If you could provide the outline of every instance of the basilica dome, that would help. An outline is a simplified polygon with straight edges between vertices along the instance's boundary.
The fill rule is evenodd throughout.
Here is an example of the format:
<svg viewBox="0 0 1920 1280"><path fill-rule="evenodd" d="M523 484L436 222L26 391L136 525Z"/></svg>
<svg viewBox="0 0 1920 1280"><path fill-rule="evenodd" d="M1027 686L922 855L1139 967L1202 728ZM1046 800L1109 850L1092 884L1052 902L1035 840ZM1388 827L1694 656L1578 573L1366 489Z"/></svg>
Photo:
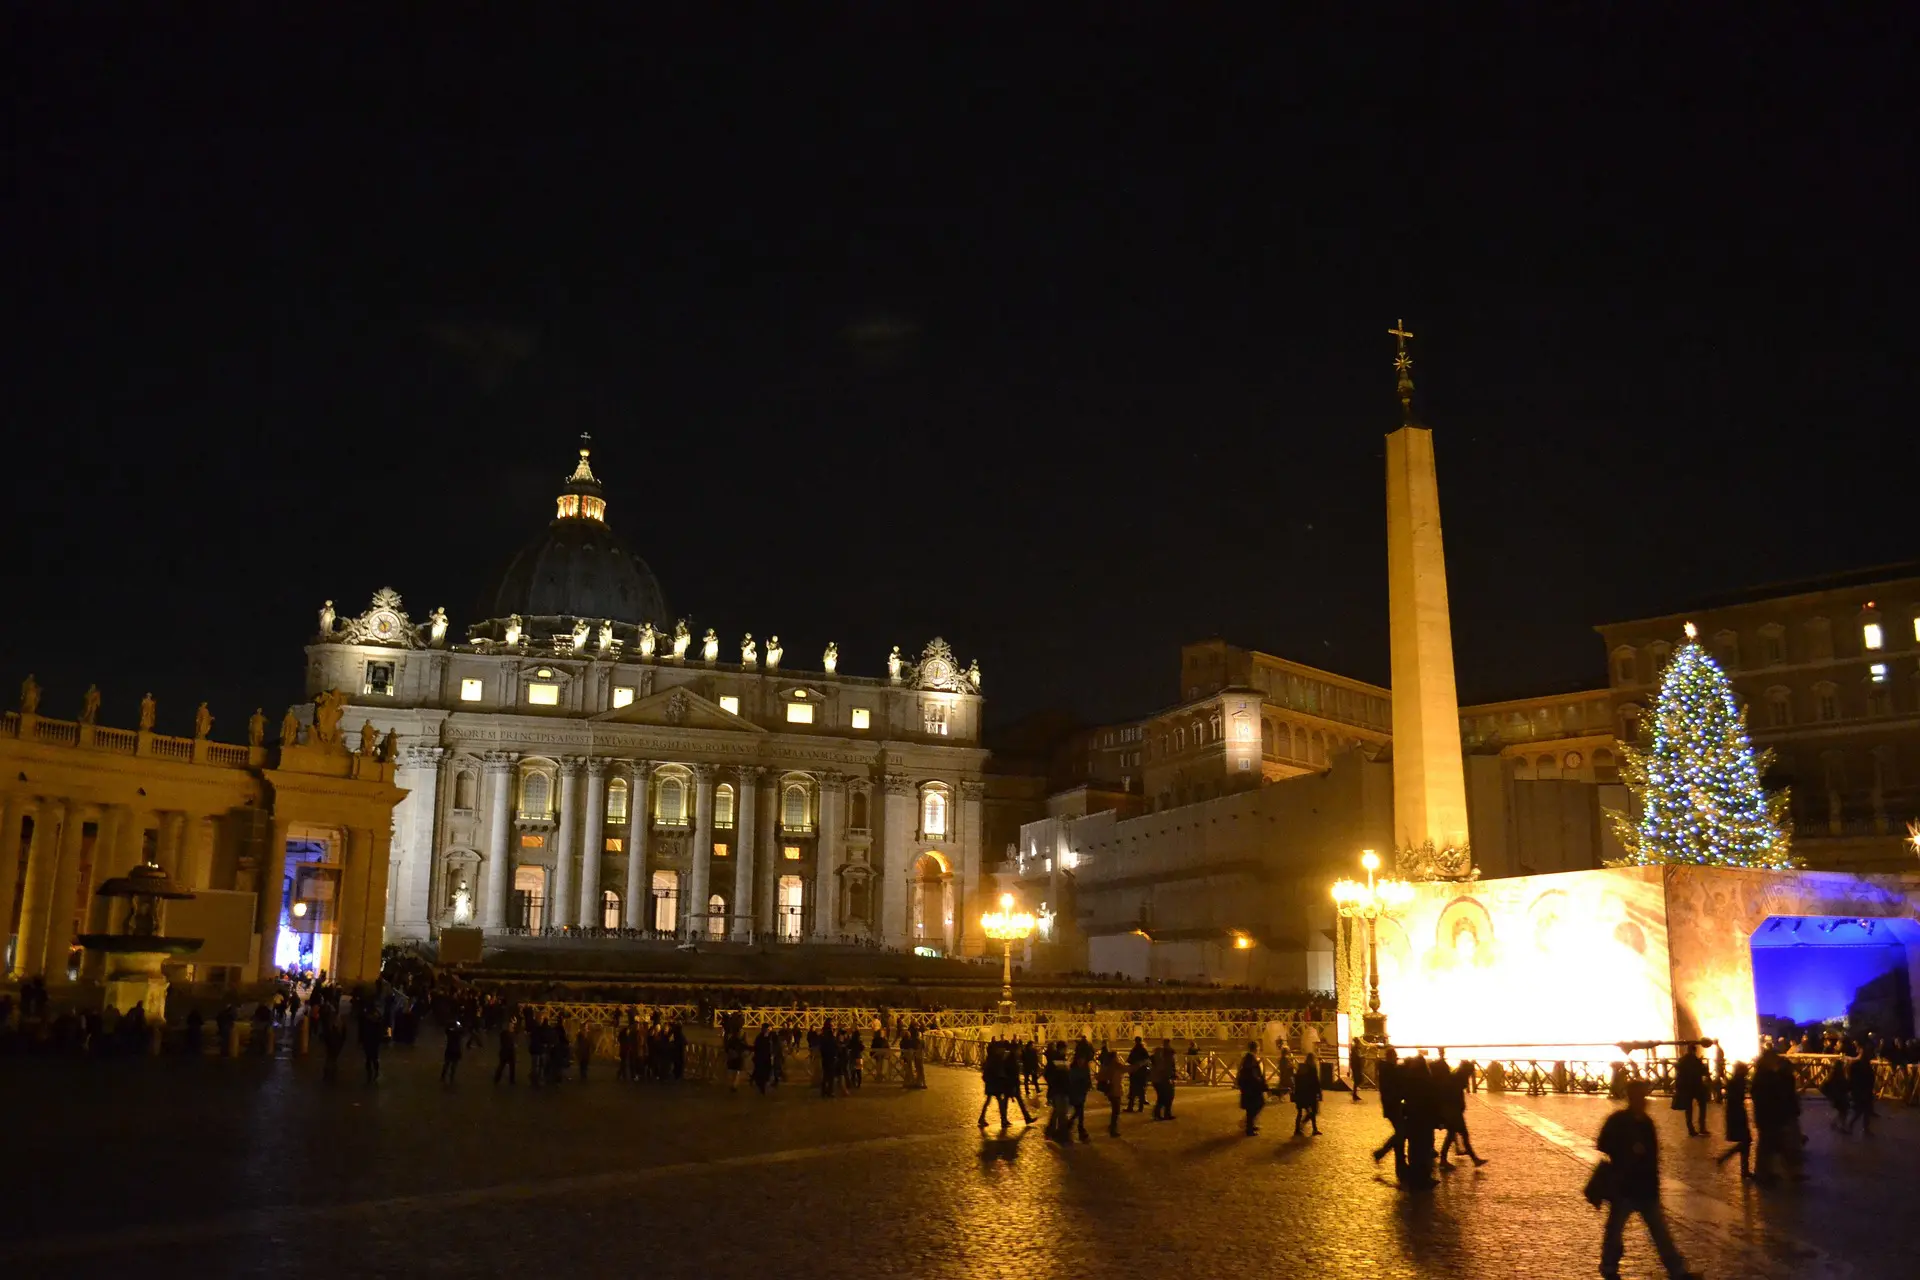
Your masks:
<svg viewBox="0 0 1920 1280"><path fill-rule="evenodd" d="M545 531L515 556L503 575L492 602L493 618L503 620L515 615L525 618L609 619L619 624L668 623L664 594L650 568L606 524L603 492L589 465L589 449L583 444L577 466L557 500L558 514Z"/></svg>

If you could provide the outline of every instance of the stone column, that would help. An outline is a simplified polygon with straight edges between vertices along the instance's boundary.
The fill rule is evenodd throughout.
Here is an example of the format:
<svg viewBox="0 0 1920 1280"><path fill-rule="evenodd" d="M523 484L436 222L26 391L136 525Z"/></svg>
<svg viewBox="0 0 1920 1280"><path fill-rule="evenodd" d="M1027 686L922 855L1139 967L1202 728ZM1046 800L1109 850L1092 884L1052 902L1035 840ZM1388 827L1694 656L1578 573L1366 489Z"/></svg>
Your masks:
<svg viewBox="0 0 1920 1280"><path fill-rule="evenodd" d="M506 925L508 896L511 888L510 843L512 832L511 807L516 753L508 752L487 753L484 763L489 787L487 833L486 899L482 912L483 927L490 931L501 931Z"/></svg>
<svg viewBox="0 0 1920 1280"><path fill-rule="evenodd" d="M369 936L378 939L381 935L381 915L385 884L384 849L380 858L381 868L376 872L372 832L362 827L347 830L341 866L341 883L333 958L333 971L342 983L350 984L377 976L378 967L377 941L374 953L374 973L366 973L366 943ZM376 880L381 891L378 899L373 894Z"/></svg>
<svg viewBox="0 0 1920 1280"><path fill-rule="evenodd" d="M7 945L11 932L21 850L21 834L24 820L33 809L32 797L19 794L7 794L0 802L0 960L4 960Z"/></svg>
<svg viewBox="0 0 1920 1280"><path fill-rule="evenodd" d="M821 775L818 831L815 849L815 873L812 891L812 936L819 941L830 941L838 933L836 872L839 860L841 835L846 799L845 777L836 773Z"/></svg>
<svg viewBox="0 0 1920 1280"><path fill-rule="evenodd" d="M874 880L874 920L882 943L891 946L905 946L907 941L908 879L913 861L913 835L917 828L916 789L912 780L904 775L889 774L885 776L880 854L876 862Z"/></svg>
<svg viewBox="0 0 1920 1280"><path fill-rule="evenodd" d="M581 927L598 927L604 923L601 884L601 867L605 844L604 829L608 761L602 757L586 760L585 796L580 869L578 922Z"/></svg>
<svg viewBox="0 0 1920 1280"><path fill-rule="evenodd" d="M955 918L953 933L959 955L976 955L985 953L986 941L980 930L978 916L989 900L983 889L984 827L983 823L984 783L964 779L959 784L959 843L951 897ZM1049 902L1050 908L1057 913L1061 906L1057 896Z"/></svg>
<svg viewBox="0 0 1920 1280"><path fill-rule="evenodd" d="M366 898L362 915L361 954L361 973L363 981L372 981L378 977L381 969L385 922L389 915L388 898L390 890L389 873L392 863L391 847L392 841L390 828L376 828L356 834L368 842Z"/></svg>
<svg viewBox="0 0 1920 1280"><path fill-rule="evenodd" d="M631 764L627 837L626 896L624 904L624 919L627 929L651 927L651 900L650 877L647 858L651 827L650 786L651 761L641 760Z"/></svg>
<svg viewBox="0 0 1920 1280"><path fill-rule="evenodd" d="M69 956L76 908L84 826L84 817L80 804L69 802L59 841L58 861L54 869L51 899L47 916L45 950L40 969L50 984L58 985L67 983L67 961Z"/></svg>
<svg viewBox="0 0 1920 1280"><path fill-rule="evenodd" d="M695 816L690 881L682 906L681 918L684 934L689 937L704 933L705 920L696 920L694 916L707 912L713 837L712 814L715 769L712 765L697 764L692 766L695 788Z"/></svg>
<svg viewBox="0 0 1920 1280"><path fill-rule="evenodd" d="M762 820L758 834L759 851L757 861L760 903L757 915L760 928L770 933L774 930L778 899L778 879L788 868L782 854L781 810L784 803L781 787L776 783L762 789Z"/></svg>
<svg viewBox="0 0 1920 1280"><path fill-rule="evenodd" d="M568 756L560 760L560 781L555 842L556 881L549 898L548 923L555 926L570 926L576 922L574 866L578 854L577 837L579 826L582 758ZM593 923L582 915L580 924Z"/></svg>
<svg viewBox="0 0 1920 1280"><path fill-rule="evenodd" d="M194 890L209 889L216 834L213 817L196 815L187 818L181 849L181 868L179 882L183 887ZM96 883L100 878L99 871L100 857L96 853Z"/></svg>
<svg viewBox="0 0 1920 1280"><path fill-rule="evenodd" d="M34 813L34 826L29 846L22 895L20 921L12 975L22 979L42 971L62 825L67 813L67 805L55 799L40 802Z"/></svg>
<svg viewBox="0 0 1920 1280"><path fill-rule="evenodd" d="M425 938L431 936L435 914L439 815L447 779L446 749L417 743L406 748L402 766L396 769L395 784L410 792L399 806L400 824L396 836L395 879L391 889L393 900L392 920L397 937Z"/></svg>
<svg viewBox="0 0 1920 1280"><path fill-rule="evenodd" d="M755 910L754 878L758 808L758 768L747 766L739 769L735 805L735 870L733 939L742 942L750 941L756 927L764 933L772 907L763 903L759 911Z"/></svg>
<svg viewBox="0 0 1920 1280"><path fill-rule="evenodd" d="M259 937L257 976L263 980L273 974L279 922L286 891L286 861L290 822L276 812L271 818L267 846L259 852L255 870L256 910L255 930Z"/></svg>

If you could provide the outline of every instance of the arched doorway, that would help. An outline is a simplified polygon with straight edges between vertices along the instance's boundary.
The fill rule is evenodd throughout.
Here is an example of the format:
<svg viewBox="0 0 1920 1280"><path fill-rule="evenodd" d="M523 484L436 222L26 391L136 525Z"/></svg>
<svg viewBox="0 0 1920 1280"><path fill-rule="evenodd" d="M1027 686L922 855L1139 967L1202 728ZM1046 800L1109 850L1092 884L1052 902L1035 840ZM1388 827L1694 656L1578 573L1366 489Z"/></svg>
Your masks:
<svg viewBox="0 0 1920 1280"><path fill-rule="evenodd" d="M936 949L942 954L951 954L953 947L953 922L952 877L947 863L939 853L928 851L921 854L913 864L908 886L908 935L913 946Z"/></svg>
<svg viewBox="0 0 1920 1280"><path fill-rule="evenodd" d="M534 931L539 930L545 922L545 901L546 867L523 863L515 869L507 922L509 926Z"/></svg>

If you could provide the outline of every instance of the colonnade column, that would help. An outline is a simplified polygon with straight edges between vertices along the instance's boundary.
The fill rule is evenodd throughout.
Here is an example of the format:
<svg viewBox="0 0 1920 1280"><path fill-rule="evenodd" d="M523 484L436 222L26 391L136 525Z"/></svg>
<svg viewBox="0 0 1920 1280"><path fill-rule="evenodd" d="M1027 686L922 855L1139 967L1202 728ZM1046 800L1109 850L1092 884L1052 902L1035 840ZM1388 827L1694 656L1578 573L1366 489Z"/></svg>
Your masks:
<svg viewBox="0 0 1920 1280"><path fill-rule="evenodd" d="M0 978L5 976L5 954L11 931L19 866L22 826L33 805L31 797L10 793L0 800Z"/></svg>
<svg viewBox="0 0 1920 1280"><path fill-rule="evenodd" d="M342 983L352 983L367 975L363 975L368 922L378 909L372 895L372 840L370 831L358 827L345 830L333 963L333 972ZM385 874L383 869L379 878L384 887Z"/></svg>
<svg viewBox="0 0 1920 1280"><path fill-rule="evenodd" d="M739 768L735 812L735 877L732 937L737 941L749 941L756 927L765 930L763 911L755 911L754 872L758 809L757 779L762 770L750 766Z"/></svg>
<svg viewBox="0 0 1920 1280"><path fill-rule="evenodd" d="M651 826L650 777L652 761L633 762L630 781L627 838L626 895L624 906L624 921L627 929L644 928L651 926L651 896L647 858Z"/></svg>
<svg viewBox="0 0 1920 1280"><path fill-rule="evenodd" d="M575 893L574 864L578 851L576 837L579 821L581 757L569 757L561 759L555 848L556 882L549 896L548 924L559 927L575 924ZM581 923L591 923L582 917Z"/></svg>
<svg viewBox="0 0 1920 1280"><path fill-rule="evenodd" d="M496 931L505 928L507 916L507 902L512 880L509 864L511 825L510 807L516 752L493 752L486 755L484 762L490 793L488 799L487 862L486 898L483 914L483 928Z"/></svg>
<svg viewBox="0 0 1920 1280"><path fill-rule="evenodd" d="M983 954L986 949L986 941L980 930L978 914L973 904L976 897L983 908L990 900L983 883L983 862L987 854L984 848L984 782L963 779L958 786L959 804L958 809L960 845L952 898L955 920L953 930L959 955ZM1051 910L1060 912L1060 898L1056 896L1048 902Z"/></svg>
<svg viewBox="0 0 1920 1280"><path fill-rule="evenodd" d="M12 974L17 978L24 978L40 972L43 963L59 838L67 807L59 801L41 801L34 813L34 824L29 846L23 887L19 931Z"/></svg>
<svg viewBox="0 0 1920 1280"><path fill-rule="evenodd" d="M822 774L820 785L820 810L815 851L815 877L811 894L812 920L812 935L816 940L829 941L838 933L836 880L835 874L840 848L842 822L846 797L845 777L836 773Z"/></svg>
<svg viewBox="0 0 1920 1280"><path fill-rule="evenodd" d="M40 970L49 982L56 985L68 982L68 966L77 897L84 824L81 806L69 801L59 839L58 860L54 866L51 899L47 915L45 949Z"/></svg>
<svg viewBox="0 0 1920 1280"><path fill-rule="evenodd" d="M695 783L695 817L690 882L682 913L685 935L691 938L704 931L704 921L695 920L706 912L709 895L713 834L712 817L715 768L711 764L697 764L691 767Z"/></svg>
<svg viewBox="0 0 1920 1280"><path fill-rule="evenodd" d="M908 937L909 879L912 873L914 835L919 820L916 810L917 789L912 779L903 775L887 774L884 779L881 850L874 879L878 891L873 915L882 943L892 946L905 946Z"/></svg>
<svg viewBox="0 0 1920 1280"><path fill-rule="evenodd" d="M266 847L260 850L256 858L254 885L257 896L255 930L259 939L256 977L264 980L274 974L280 915L285 904L287 847L291 824L276 813L270 821ZM161 831L156 833L156 847L164 830L164 815L160 815Z"/></svg>
<svg viewBox="0 0 1920 1280"><path fill-rule="evenodd" d="M763 788L762 801L764 824L759 828L757 868L760 898L758 917L762 929L772 932L778 929L778 882L787 865L783 856L782 811L784 807L783 788L776 779L776 784Z"/></svg>
<svg viewBox="0 0 1920 1280"><path fill-rule="evenodd" d="M586 790L581 852L579 925L583 927L601 927L604 923L601 890L601 864L604 853L604 825L608 761L603 758L591 758L586 761Z"/></svg>

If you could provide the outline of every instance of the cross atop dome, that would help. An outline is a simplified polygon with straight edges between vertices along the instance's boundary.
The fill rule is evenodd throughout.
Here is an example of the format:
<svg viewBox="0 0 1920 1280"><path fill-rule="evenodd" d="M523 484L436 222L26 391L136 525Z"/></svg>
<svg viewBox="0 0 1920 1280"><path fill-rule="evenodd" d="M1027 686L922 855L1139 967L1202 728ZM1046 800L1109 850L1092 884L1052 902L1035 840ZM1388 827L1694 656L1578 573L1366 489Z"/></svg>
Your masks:
<svg viewBox="0 0 1920 1280"><path fill-rule="evenodd" d="M591 436L583 432L580 438L579 458L576 468L566 481L566 490L557 498L557 519L588 519L605 523L605 503L601 486L590 466Z"/></svg>

